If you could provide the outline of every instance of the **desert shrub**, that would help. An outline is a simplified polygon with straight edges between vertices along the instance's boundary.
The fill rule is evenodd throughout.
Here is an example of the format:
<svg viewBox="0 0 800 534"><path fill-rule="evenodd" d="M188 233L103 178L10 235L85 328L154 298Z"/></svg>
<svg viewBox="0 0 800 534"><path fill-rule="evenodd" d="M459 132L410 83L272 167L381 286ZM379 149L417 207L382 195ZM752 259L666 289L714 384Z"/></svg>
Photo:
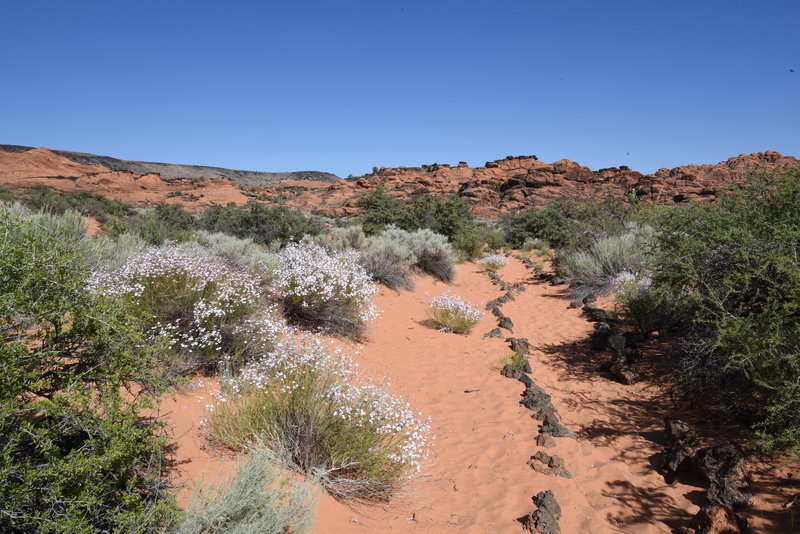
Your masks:
<svg viewBox="0 0 800 534"><path fill-rule="evenodd" d="M316 220L305 215L300 211L282 206L271 207L255 201L251 201L242 207L231 204L227 206L211 206L205 210L200 219L202 228L210 232L221 232L241 238L251 239L254 243L266 245L275 242L284 245L291 241L298 241L307 235L318 235L323 228Z"/></svg>
<svg viewBox="0 0 800 534"><path fill-rule="evenodd" d="M487 269L496 270L508 264L508 259L500 254L495 254L482 258L476 262Z"/></svg>
<svg viewBox="0 0 800 534"><path fill-rule="evenodd" d="M153 394L160 394L166 384L150 345L125 310L113 299L85 292L84 287L88 276L86 248L71 230L39 224L0 209L0 324L4 335L0 347L0 458L0 531L10 533L43 533L148 532L169 526L177 513L173 500L165 493L160 473L163 444L158 424L140 417L143 410L153 407Z"/></svg>
<svg viewBox="0 0 800 534"><path fill-rule="evenodd" d="M469 332L477 323L483 317L483 313L477 308L470 305L457 296L449 295L441 295L432 299L428 306L429 322L431 325L446 331L460 334Z"/></svg>
<svg viewBox="0 0 800 534"><path fill-rule="evenodd" d="M387 499L402 476L419 469L419 463L424 456L429 427L428 422L420 420L404 401L373 385L358 380L353 363L343 350L314 336L305 336L280 342L275 350L242 370L237 376L226 383L224 402L217 402L210 416L211 427L216 436L235 449L266 443L283 462L320 481L331 494L342 499Z"/></svg>
<svg viewBox="0 0 800 534"><path fill-rule="evenodd" d="M569 217L563 203L553 202L543 209L537 208L529 208L504 219L503 223L505 230L505 240L513 248L520 248L528 238L532 238L545 241L551 246L557 248L567 248L573 244L579 231L579 227L575 221Z"/></svg>
<svg viewBox="0 0 800 534"><path fill-rule="evenodd" d="M129 226L130 231L137 233L149 244L159 246L167 242L183 242L189 240L198 226L198 222L196 216L182 209L178 204L159 204L153 209L141 211Z"/></svg>
<svg viewBox="0 0 800 534"><path fill-rule="evenodd" d="M224 359L236 367L253 355L269 348L273 339L282 329L282 323L275 318L276 313L265 305L257 279L246 272L232 268L208 256L190 254L174 246L151 247L143 253L133 256L119 269L93 272L86 287L94 293L125 299L140 317L144 327L151 337L164 340L170 350L170 358L176 372L183 373L200 369L213 370L219 360Z"/></svg>
<svg viewBox="0 0 800 534"><path fill-rule="evenodd" d="M765 450L779 450L800 446L800 263L800 170L793 169L723 198L713 206L681 205L661 214L659 221L660 237L653 268L654 288L671 293L677 304L692 312L694 338L686 358L684 375L689 389L712 388L726 395L756 400L755 427L760 444Z"/></svg>
<svg viewBox="0 0 800 534"><path fill-rule="evenodd" d="M618 300L627 317L631 319L637 330L643 334L649 334L655 331L665 332L679 324L685 315L683 307L676 300L675 295L663 288L653 288L649 282L649 278L644 281L634 279L630 282L621 284Z"/></svg>
<svg viewBox="0 0 800 534"><path fill-rule="evenodd" d="M314 517L313 508L315 496L310 486L293 480L277 465L271 461L271 455L261 449L255 449L248 454L241 456L229 483L216 483L203 488L193 496L192 504L177 527L171 530L169 534L284 534L288 532L302 534L310 532Z"/></svg>
<svg viewBox="0 0 800 534"><path fill-rule="evenodd" d="M526 251L537 251L540 255L549 257L553 254L553 250L549 246L547 242L540 239L532 238L527 238L521 247L521 250Z"/></svg>
<svg viewBox="0 0 800 534"><path fill-rule="evenodd" d="M572 293L579 300L592 294L601 295L619 291L622 283L634 278L647 285L645 273L647 251L651 247L655 237L652 227L645 225L629 225L623 234L594 238L589 245L567 253L559 259L559 269L563 270L573 278Z"/></svg>
<svg viewBox="0 0 800 534"><path fill-rule="evenodd" d="M25 224L35 226L43 231L58 235L72 243L79 243L82 247L87 241L87 226L85 221L77 212L69 211L60 213L42 212L33 211L17 202L8 204L0 203L0 211L10 218L23 221Z"/></svg>
<svg viewBox="0 0 800 534"><path fill-rule="evenodd" d="M376 281L391 289L413 289L413 282L409 270L411 266L416 264L417 258L410 246L405 232L401 230L397 232L389 232L369 238L368 243L360 252L360 263L372 277Z"/></svg>
<svg viewBox="0 0 800 534"><path fill-rule="evenodd" d="M101 235L90 240L91 257L93 261L93 268L96 270L108 270L120 268L128 261L130 257L145 252L149 247L148 243L138 234L134 233L126 232L115 236Z"/></svg>
<svg viewBox="0 0 800 534"><path fill-rule="evenodd" d="M212 233L201 230L194 233L194 241L212 254L238 267L252 271L268 280L277 266L275 256L248 238L239 238L219 232Z"/></svg>
<svg viewBox="0 0 800 534"><path fill-rule="evenodd" d="M376 316L377 312L370 299L375 290L370 276L358 262L360 257L356 251L334 252L309 242L290 244L278 254L279 267L273 278L274 286L283 299L284 313L291 322L306 328L317 329L331 333L356 337L361 334L365 321Z"/></svg>
<svg viewBox="0 0 800 534"><path fill-rule="evenodd" d="M376 235L391 227L395 227L410 232L426 228L437 234L445 236L449 243L466 257L473 257L479 254L484 244L482 238L485 234L494 240L495 235L478 228L469 205L466 201L454 195L446 197L431 195L424 195L408 203L388 196L382 187L378 187L372 192L358 200L357 206L364 209L362 220L363 229L367 235Z"/></svg>
<svg viewBox="0 0 800 534"><path fill-rule="evenodd" d="M452 282L455 273L453 265L454 259L452 248L445 237L427 229L421 229L409 234L408 244L416 257L415 267L441 281L448 283Z"/></svg>
<svg viewBox="0 0 800 534"><path fill-rule="evenodd" d="M37 185L25 192L13 196L14 200L35 211L57 214L62 214L69 211L75 211L85 216L96 218L104 227L116 222L121 222L127 217L134 213L130 206L118 201L109 199L100 195L86 192L66 193L58 192L49 186Z"/></svg>
<svg viewBox="0 0 800 534"><path fill-rule="evenodd" d="M368 235L375 235L381 233L387 226L391 225L408 230L418 228L410 219L406 203L388 196L383 187L378 187L370 193L357 201L356 206L364 210L361 220L364 232Z"/></svg>
<svg viewBox="0 0 800 534"><path fill-rule="evenodd" d="M361 226L357 225L351 225L343 227L335 227L328 231L317 236L311 241L332 250L341 251L349 249L362 250L367 246L368 240Z"/></svg>

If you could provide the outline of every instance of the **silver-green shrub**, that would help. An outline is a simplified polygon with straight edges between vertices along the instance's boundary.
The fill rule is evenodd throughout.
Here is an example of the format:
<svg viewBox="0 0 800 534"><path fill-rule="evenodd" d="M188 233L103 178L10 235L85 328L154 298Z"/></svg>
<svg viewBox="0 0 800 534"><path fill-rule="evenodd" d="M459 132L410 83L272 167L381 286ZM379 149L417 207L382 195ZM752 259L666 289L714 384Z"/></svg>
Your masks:
<svg viewBox="0 0 800 534"><path fill-rule="evenodd" d="M249 454L239 458L237 468L229 484L221 483L211 484L195 493L192 503L182 521L168 534L283 534L289 532L296 534L309 533L314 520L313 509L316 495L311 485L292 480L292 476L271 460L271 455L267 451L256 449Z"/></svg>

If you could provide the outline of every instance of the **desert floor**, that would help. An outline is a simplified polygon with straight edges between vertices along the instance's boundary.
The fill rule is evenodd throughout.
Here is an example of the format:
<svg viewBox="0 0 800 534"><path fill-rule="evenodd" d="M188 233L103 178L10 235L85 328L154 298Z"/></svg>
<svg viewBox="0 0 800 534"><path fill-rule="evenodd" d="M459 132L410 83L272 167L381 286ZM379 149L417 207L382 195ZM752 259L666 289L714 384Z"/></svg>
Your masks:
<svg viewBox="0 0 800 534"><path fill-rule="evenodd" d="M474 263L458 265L456 281L449 287L428 277L417 277L415 291L397 292L381 287L374 300L383 314L371 323L367 340L354 356L362 373L391 380L390 390L403 396L413 408L432 418L433 439L429 456L417 478L409 481L392 503L350 506L322 494L319 500L315 533L383 532L522 533L518 519L534 509L531 497L540 491L552 489L562 509L561 531L567 534L588 532L667 533L688 524L706 498L703 481L684 477L669 485L658 472L664 416L678 417L696 425L709 444L721 443L733 424L703 416L702 410L675 404L668 394L668 385L657 380L669 359L668 348L655 347L646 359L650 362L643 381L631 386L619 384L596 369L609 355L592 351L585 341L593 329L579 309L570 309L564 286L553 286L535 279L520 261L513 259L497 273L508 283L524 282L526 289L501 308L514 324L512 336L529 339L533 381L551 395L564 424L577 438L556 438L556 447L545 449L535 444L539 424L519 402L524 385L499 374L501 359L511 353L505 340L484 337L496 324L496 318L488 312L468 336L442 332L423 326L429 299L449 291L480 307L503 293ZM161 404L161 415L168 421L175 439L171 459L180 503L187 504L193 483L215 479L232 465L231 457L210 446L201 425L214 383L199 377ZM780 506L800 490L798 463L778 460L751 464L754 500L747 514L754 532L800 532L800 512L797 518ZM540 474L526 464L539 449L562 457L571 479Z"/></svg>

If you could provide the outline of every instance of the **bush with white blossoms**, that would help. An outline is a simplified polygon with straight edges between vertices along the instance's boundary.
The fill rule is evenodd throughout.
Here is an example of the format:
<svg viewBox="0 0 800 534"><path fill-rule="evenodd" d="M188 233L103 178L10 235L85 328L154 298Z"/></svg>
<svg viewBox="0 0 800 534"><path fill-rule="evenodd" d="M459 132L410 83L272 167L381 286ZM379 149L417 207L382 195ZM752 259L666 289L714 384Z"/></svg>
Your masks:
<svg viewBox="0 0 800 534"><path fill-rule="evenodd" d="M494 254L481 259L477 263L489 269L494 270L498 269L508 264L508 259L500 254Z"/></svg>
<svg viewBox="0 0 800 534"><path fill-rule="evenodd" d="M150 247L145 252L131 256L121 268L94 272L88 282L88 290L105 295L124 298L130 302L132 310L140 317L153 338L165 341L171 352L182 357L180 362L174 362L184 373L200 367L211 368L219 359L226 359L237 365L253 353L270 349L272 341L286 328L275 311L265 306L258 279L243 271L234 269L212 257L194 254L175 246Z"/></svg>
<svg viewBox="0 0 800 534"><path fill-rule="evenodd" d="M438 296L432 299L428 306L428 310L430 318L429 322L436 327L449 332L460 333L468 333L476 323L482 319L483 315L482 311L466 302L458 296L446 294Z"/></svg>
<svg viewBox="0 0 800 534"><path fill-rule="evenodd" d="M273 351L242 369L237 375L223 382L223 392L210 415L211 428L215 435L225 443L237 449L267 445L285 463L319 480L336 497L348 499L386 499L402 476L419 470L421 460L425 457L430 421L421 419L402 399L358 378L353 362L343 349L316 336L306 334L278 342Z"/></svg>
<svg viewBox="0 0 800 534"><path fill-rule="evenodd" d="M372 283L371 277L359 263L359 253L353 250L333 251L309 242L288 244L278 255L278 267L273 276L273 286L283 298L284 311L289 321L301 326L331 333L353 336L358 336L361 332L364 322L378 316L378 311L372 303L371 298L376 289Z"/></svg>

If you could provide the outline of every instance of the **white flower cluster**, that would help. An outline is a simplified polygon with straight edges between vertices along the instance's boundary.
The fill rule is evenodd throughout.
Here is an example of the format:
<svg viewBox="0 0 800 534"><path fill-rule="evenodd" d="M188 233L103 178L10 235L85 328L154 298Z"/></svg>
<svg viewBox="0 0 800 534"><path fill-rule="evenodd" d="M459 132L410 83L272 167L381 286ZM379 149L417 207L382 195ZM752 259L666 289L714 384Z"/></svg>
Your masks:
<svg viewBox="0 0 800 534"><path fill-rule="evenodd" d="M454 316L473 322L477 322L483 318L483 312L464 301L461 297L447 294L434 297L428 306L434 311L438 310L445 311Z"/></svg>
<svg viewBox="0 0 800 534"><path fill-rule="evenodd" d="M157 317L151 333L154 337L163 336L171 346L189 352L206 349L220 350L222 341L221 325L229 323L243 315L257 304L262 296L258 280L245 272L235 270L224 264L202 255L187 253L172 245L152 247L140 254L132 256L122 267L108 271L99 271L92 274L86 287L90 291L112 297L126 296L141 304L147 298L158 300L160 309L170 306L169 296L157 294L161 290L179 293L191 303L191 309L178 318L167 321ZM247 320L238 328L247 328L273 337L284 328L274 317L274 313Z"/></svg>
<svg viewBox="0 0 800 534"><path fill-rule="evenodd" d="M495 266L504 266L508 264L508 259L500 254L494 254L478 260L479 264Z"/></svg>
<svg viewBox="0 0 800 534"><path fill-rule="evenodd" d="M376 289L372 283L371 277L359 263L359 252L352 250L337 252L309 242L288 244L279 254L279 267L273 277L273 286L285 295L297 300L303 307L312 307L328 301L333 301L345 305L351 305L358 309L360 320L365 321L378 316L379 312L371 302L371 298Z"/></svg>
<svg viewBox="0 0 800 534"><path fill-rule="evenodd" d="M420 419L402 399L373 384L366 383L359 378L355 365L342 347L311 334L303 334L287 338L277 343L273 351L242 369L236 377L225 382L225 390L237 395L250 388L269 389L275 394L288 395L299 389L312 388L317 403L326 405L318 409L349 423L371 429L384 438L384 443L391 451L388 456L390 460L418 471L422 460L426 457L427 444L430 432L430 420ZM223 395L217 398L221 403L226 400Z"/></svg>

